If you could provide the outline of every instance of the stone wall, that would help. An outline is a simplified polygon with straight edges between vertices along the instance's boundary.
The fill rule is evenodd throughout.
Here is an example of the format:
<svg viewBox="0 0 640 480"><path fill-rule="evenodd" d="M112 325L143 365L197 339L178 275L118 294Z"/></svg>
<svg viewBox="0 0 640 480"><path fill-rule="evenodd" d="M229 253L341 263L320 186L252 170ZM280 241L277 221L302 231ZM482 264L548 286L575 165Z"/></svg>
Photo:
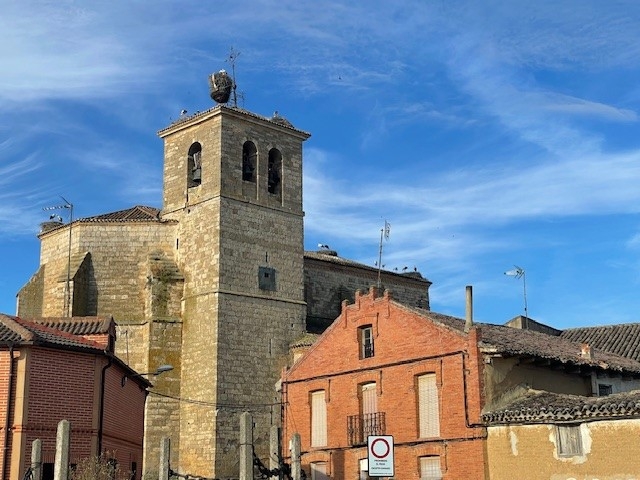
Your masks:
<svg viewBox="0 0 640 480"><path fill-rule="evenodd" d="M305 252L304 276L305 300L307 304L307 330L314 333L319 333L329 326L340 313L341 303L344 299L353 303L356 290L368 291L370 287L377 284L378 278L378 270L337 256L335 252L331 251L327 252ZM429 287L432 283L416 272L399 274L382 270L381 275L381 287L392 291L395 299L409 306L425 309L429 310Z"/></svg>
<svg viewBox="0 0 640 480"><path fill-rule="evenodd" d="M181 472L207 476L236 476L237 470L239 414L245 409L252 411L257 421L255 434L258 451L266 454L269 428L279 417L272 412L276 402L275 385L290 342L304 332L301 166L302 159L301 142L307 135L295 130L276 125L252 114L221 106L159 132L165 141L165 175L163 217L178 220L177 260L184 282L180 396L187 400L180 406L180 427L179 468ZM253 141L257 150L257 170L255 188L247 188L242 176L242 152L245 141ZM269 151L275 147L282 155L282 189L280 195L270 194L267 189ZM201 145L201 185L188 186L188 153L195 143ZM261 266L275 274L274 288L266 289L260 287Z"/></svg>

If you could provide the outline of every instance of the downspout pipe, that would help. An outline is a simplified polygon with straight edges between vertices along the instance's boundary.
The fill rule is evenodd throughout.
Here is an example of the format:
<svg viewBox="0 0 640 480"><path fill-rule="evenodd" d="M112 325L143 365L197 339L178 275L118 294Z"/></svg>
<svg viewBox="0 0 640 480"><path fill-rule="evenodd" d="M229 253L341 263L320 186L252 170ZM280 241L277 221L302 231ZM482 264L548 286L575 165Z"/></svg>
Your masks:
<svg viewBox="0 0 640 480"><path fill-rule="evenodd" d="M101 375L100 395L99 414L98 437L97 450L97 454L99 457L102 453L103 434L104 416L105 388L106 380L106 370L111 367L113 363L113 359L111 355L108 355L108 363L102 368Z"/></svg>
<svg viewBox="0 0 640 480"><path fill-rule="evenodd" d="M14 352L14 346L12 343L9 347L9 376L8 380L7 403L4 428L4 445L2 459L2 475L3 479L8 478L6 470L9 446L9 433L11 416L13 405L13 398L12 394L13 386L13 378L15 370L14 365L14 360L13 356Z"/></svg>

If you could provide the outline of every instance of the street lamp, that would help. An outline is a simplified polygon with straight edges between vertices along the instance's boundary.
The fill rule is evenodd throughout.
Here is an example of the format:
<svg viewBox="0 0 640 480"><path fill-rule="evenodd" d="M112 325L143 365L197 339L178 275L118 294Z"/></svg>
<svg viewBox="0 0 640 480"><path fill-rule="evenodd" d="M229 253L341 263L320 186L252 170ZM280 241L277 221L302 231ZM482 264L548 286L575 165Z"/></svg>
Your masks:
<svg viewBox="0 0 640 480"><path fill-rule="evenodd" d="M518 279L522 278L523 282L524 310L525 316L528 320L528 309L527 305L526 286L526 274L524 269L516 265L514 265L515 268L504 273L505 275L514 277Z"/></svg>
<svg viewBox="0 0 640 480"><path fill-rule="evenodd" d="M128 378L135 378L144 376L149 375L153 376L157 376L165 372L173 370L175 368L171 365L167 364L163 364L158 367L155 371L142 373L135 373L124 375L121 380L121 386L124 387L126 383Z"/></svg>

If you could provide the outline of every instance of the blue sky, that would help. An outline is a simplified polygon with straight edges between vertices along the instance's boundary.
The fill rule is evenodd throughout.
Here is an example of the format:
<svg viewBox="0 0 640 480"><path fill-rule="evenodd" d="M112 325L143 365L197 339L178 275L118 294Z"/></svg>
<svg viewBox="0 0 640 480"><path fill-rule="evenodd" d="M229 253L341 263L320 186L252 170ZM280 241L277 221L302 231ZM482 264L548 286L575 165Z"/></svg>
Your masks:
<svg viewBox="0 0 640 480"><path fill-rule="evenodd" d="M464 317L464 286L474 285L475 319L499 324L523 312L522 281L503 274L517 264L526 270L529 316L559 328L640 321L640 76L640 3L633 1L410 1L382 2L274 0L230 1L3 1L0 23L0 312L15 313L15 294L37 269L39 253L38 227L49 216L41 208L60 203L60 194L74 203L76 218L142 205L161 206L162 143L155 133L178 117L180 110L201 111L214 105L208 96L207 75L222 68L232 46L239 54L236 73L241 107L269 117L276 110L300 129L313 133L304 148L305 245L308 250L327 243L342 256L372 265L376 261L381 228L385 219L393 226L382 258L387 269L416 268L432 281L432 310Z"/></svg>

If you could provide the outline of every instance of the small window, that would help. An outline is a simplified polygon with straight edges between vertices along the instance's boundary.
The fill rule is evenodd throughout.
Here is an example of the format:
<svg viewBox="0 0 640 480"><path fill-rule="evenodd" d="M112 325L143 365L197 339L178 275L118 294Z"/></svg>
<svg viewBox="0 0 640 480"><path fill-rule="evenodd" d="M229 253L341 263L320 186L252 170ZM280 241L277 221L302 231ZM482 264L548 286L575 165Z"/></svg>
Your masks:
<svg viewBox="0 0 640 480"><path fill-rule="evenodd" d="M580 425L556 425L556 435L558 456L562 457L577 456L583 455L582 441L580 429Z"/></svg>
<svg viewBox="0 0 640 480"><path fill-rule="evenodd" d="M192 144L189 150L188 155L187 169L188 187L193 187L201 185L202 167L202 162L201 157L202 149L201 144L197 142Z"/></svg>
<svg viewBox="0 0 640 480"><path fill-rule="evenodd" d="M612 385L608 384L598 384L598 396L607 396L612 394L613 390Z"/></svg>
<svg viewBox="0 0 640 480"><path fill-rule="evenodd" d="M43 463L42 466L42 480L54 480L54 463Z"/></svg>
<svg viewBox="0 0 640 480"><path fill-rule="evenodd" d="M426 457L420 457L420 480L442 480L442 473L439 456L428 456Z"/></svg>
<svg viewBox="0 0 640 480"><path fill-rule="evenodd" d="M243 146L242 167L242 177L244 181L255 183L256 181L257 159L257 149L254 143L250 141L246 141Z"/></svg>
<svg viewBox="0 0 640 480"><path fill-rule="evenodd" d="M437 437L440 435L439 414L439 405L438 390L435 374L427 374L417 377L418 396L419 438L426 438Z"/></svg>
<svg viewBox="0 0 640 480"><path fill-rule="evenodd" d="M259 267L259 287L261 290L276 291L276 270L271 267Z"/></svg>
<svg viewBox="0 0 640 480"><path fill-rule="evenodd" d="M311 470L311 480L329 480L329 476L327 474L327 462L315 462L310 464Z"/></svg>
<svg viewBox="0 0 640 480"><path fill-rule="evenodd" d="M359 460L359 480L368 480L372 478L368 474L368 460L369 459L365 458Z"/></svg>
<svg viewBox="0 0 640 480"><path fill-rule="evenodd" d="M282 155L279 150L274 148L269 151L268 164L268 193L275 195L281 195L282 162Z"/></svg>
<svg viewBox="0 0 640 480"><path fill-rule="evenodd" d="M374 345L373 330L371 325L359 328L360 359L374 357Z"/></svg>
<svg viewBox="0 0 640 480"><path fill-rule="evenodd" d="M325 396L325 390L311 392L311 446L316 447L327 446L327 416Z"/></svg>

